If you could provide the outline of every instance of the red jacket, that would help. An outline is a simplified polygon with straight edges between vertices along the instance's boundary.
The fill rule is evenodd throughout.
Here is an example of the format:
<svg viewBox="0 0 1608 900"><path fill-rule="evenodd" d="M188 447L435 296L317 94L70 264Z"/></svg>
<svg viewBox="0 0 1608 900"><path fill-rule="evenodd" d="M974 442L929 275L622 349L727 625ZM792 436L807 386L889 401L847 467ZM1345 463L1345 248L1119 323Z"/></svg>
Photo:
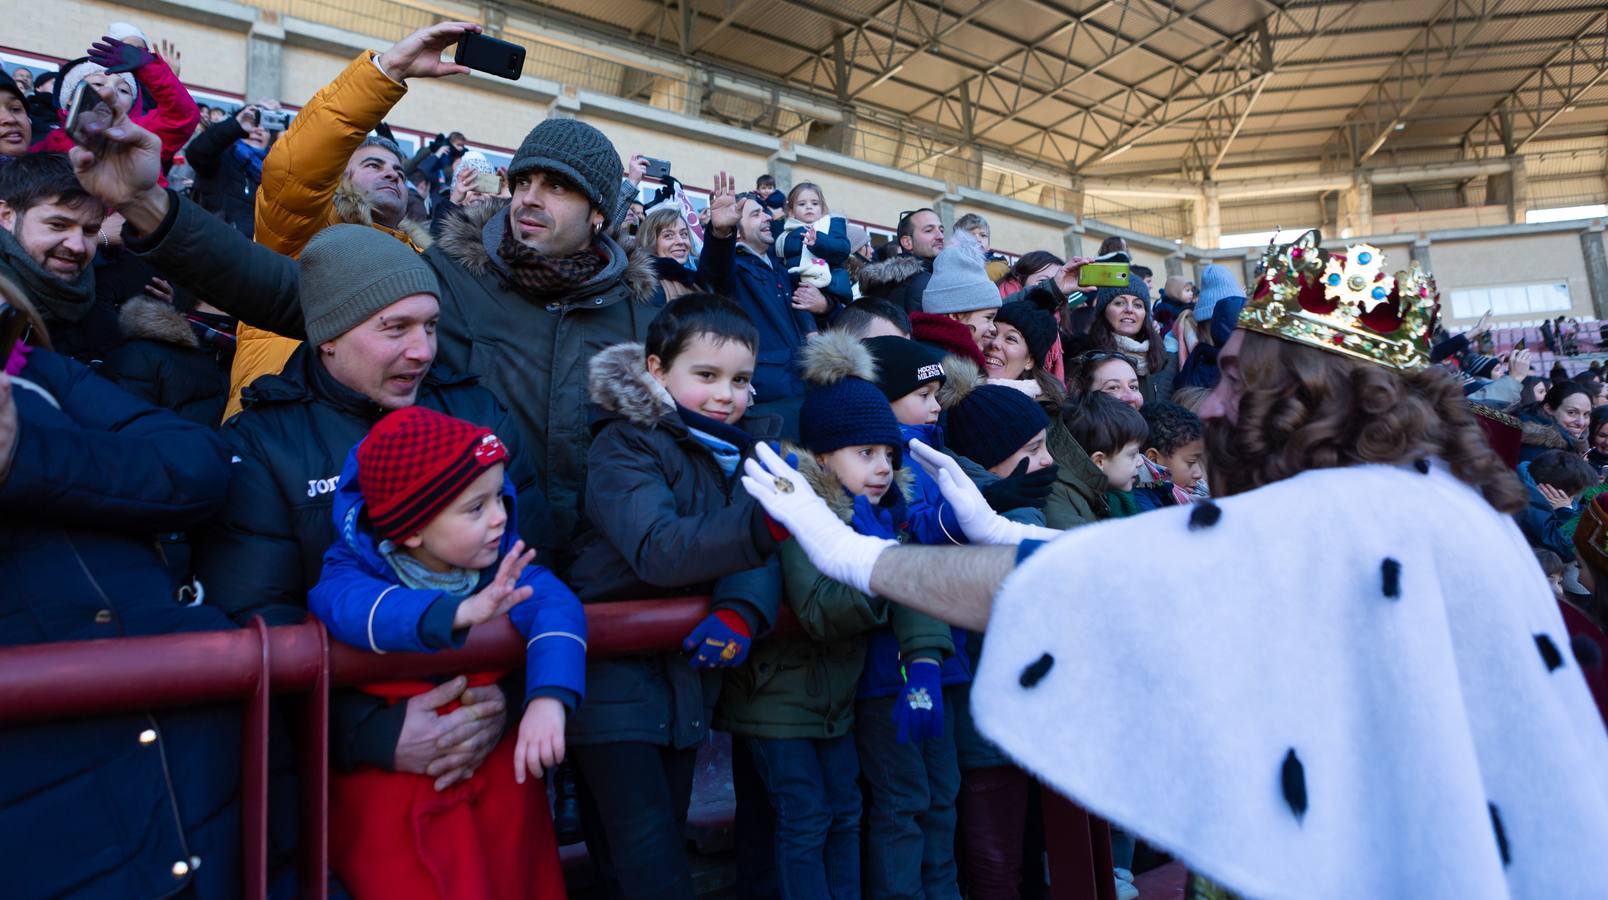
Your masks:
<svg viewBox="0 0 1608 900"><path fill-rule="evenodd" d="M159 58L133 71L135 79L147 91L155 102L154 108L131 117L133 122L157 135L161 141L161 162L164 175L172 164L174 156L190 139L199 120L199 110L193 98L173 71ZM53 130L29 149L33 153L49 152L66 153L74 144L63 127ZM59 110L58 115L65 125L66 110Z"/></svg>

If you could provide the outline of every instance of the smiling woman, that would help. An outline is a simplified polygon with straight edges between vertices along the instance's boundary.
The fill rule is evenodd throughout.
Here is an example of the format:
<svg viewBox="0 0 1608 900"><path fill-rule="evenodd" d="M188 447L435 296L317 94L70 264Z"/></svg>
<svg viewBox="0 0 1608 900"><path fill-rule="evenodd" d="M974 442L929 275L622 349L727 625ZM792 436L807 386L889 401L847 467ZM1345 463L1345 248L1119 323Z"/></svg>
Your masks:
<svg viewBox="0 0 1608 900"><path fill-rule="evenodd" d="M25 154L32 140L32 124L28 114L22 88L8 76L0 71L0 157L16 157ZM27 72L27 69L19 68L18 72Z"/></svg>

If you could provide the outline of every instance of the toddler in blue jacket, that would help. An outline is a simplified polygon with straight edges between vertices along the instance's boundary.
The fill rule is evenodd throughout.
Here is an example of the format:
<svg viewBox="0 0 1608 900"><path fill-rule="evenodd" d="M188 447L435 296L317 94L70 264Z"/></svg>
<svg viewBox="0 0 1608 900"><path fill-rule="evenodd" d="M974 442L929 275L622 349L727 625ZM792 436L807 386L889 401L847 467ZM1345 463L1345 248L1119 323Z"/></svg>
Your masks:
<svg viewBox="0 0 1608 900"><path fill-rule="evenodd" d="M470 628L507 614L527 641L524 710L516 739L505 738L466 783L461 803L450 797L424 801L429 809L415 808L413 780L430 777L404 772L361 771L333 779L331 795L358 810L394 812L386 821L417 819L437 828L446 816L463 817L466 830L487 819L522 831L531 840L516 858L499 859L488 844L483 869L513 881L562 883L545 795L539 786L512 790L563 761L566 715L578 705L584 693L586 622L580 602L564 583L542 566L508 525L515 518L513 486L504 473L508 449L490 430L416 405L387 414L351 452L341 476L333 511L339 537L325 555L321 578L309 595L309 607L340 641L375 652L425 652L461 646ZM332 866L344 877L367 868L376 851L463 854L464 845L406 841L406 846L377 846L371 839L332 840ZM365 690L398 700L430 690L428 681L366 686ZM469 684L494 683L503 673L470 674ZM364 823L364 832L387 832L386 822ZM421 858L422 870L440 868Z"/></svg>

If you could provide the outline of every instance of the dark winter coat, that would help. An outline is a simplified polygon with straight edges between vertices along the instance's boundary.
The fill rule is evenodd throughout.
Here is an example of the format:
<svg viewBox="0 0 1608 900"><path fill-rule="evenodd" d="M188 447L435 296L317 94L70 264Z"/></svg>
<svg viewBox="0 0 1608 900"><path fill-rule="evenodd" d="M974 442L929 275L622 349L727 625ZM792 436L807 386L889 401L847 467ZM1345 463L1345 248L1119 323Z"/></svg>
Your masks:
<svg viewBox="0 0 1608 900"><path fill-rule="evenodd" d="M281 375L261 377L245 391L245 410L230 419L221 431L235 453L228 502L218 519L194 533L196 569L208 600L241 624L261 614L269 625L299 624L305 618L307 593L319 578L324 553L338 537L332 521L332 501L348 453L385 411L335 380L303 345ZM474 377L453 375L438 366L427 374L417 398L418 405L491 428L509 445L511 476L520 489L521 531L528 543L540 546L544 505L510 414ZM400 704L387 710L384 701L342 691L332 706L332 753L343 769L362 762L390 768L405 709Z"/></svg>
<svg viewBox="0 0 1608 900"><path fill-rule="evenodd" d="M20 425L9 472L0 486L0 569L6 580L0 595L0 646L228 629L234 626L214 608L185 606L176 599L152 534L197 526L222 506L229 474L227 449L214 432L136 399L67 357L36 349L11 387ZM4 893L9 896L155 897L191 889L198 897L229 897L239 893L238 711L195 709L158 713L133 713L0 729L0 838L11 860Z"/></svg>
<svg viewBox="0 0 1608 900"><path fill-rule="evenodd" d="M123 305L118 319L125 342L110 353L98 372L147 402L172 410L191 421L210 427L220 425L228 393L229 366L233 353L213 347L203 347L189 321L169 304L147 298L133 298Z"/></svg>
<svg viewBox="0 0 1608 900"><path fill-rule="evenodd" d="M1522 430L1519 458L1521 463L1529 463L1548 450L1559 449L1583 456L1585 448L1544 412L1532 409L1518 414Z"/></svg>
<svg viewBox="0 0 1608 900"><path fill-rule="evenodd" d="M195 169L197 176L191 192L197 202L249 238L253 237L255 200L259 184L232 156L231 149L236 141L244 139L248 133L235 117L231 116L208 128L191 140L185 150L185 159Z"/></svg>
<svg viewBox="0 0 1608 900"><path fill-rule="evenodd" d="M805 388L797 369L797 357L807 338L817 330L817 321L810 312L792 307L793 281L772 248L761 254L740 243L735 249L735 264L726 283L716 282L716 289L735 300L753 322L759 334L758 360L753 381L757 403L769 403L788 398L802 396Z"/></svg>
<svg viewBox="0 0 1608 900"><path fill-rule="evenodd" d="M739 736L768 739L830 739L852 733L856 700L871 632L885 628L891 615L903 609L823 575L793 539L779 548L788 601L804 630L805 638L766 638L755 643L746 662L729 675L716 713L716 726ZM852 518L853 502L838 479L807 454L800 454L798 467L815 490L844 522ZM912 615L911 646L937 651L950 644L948 628L928 617ZM884 508L902 510L909 498L910 470L906 467L881 503Z"/></svg>
<svg viewBox="0 0 1608 900"><path fill-rule="evenodd" d="M781 595L781 572L762 510L689 431L668 393L646 373L643 346L629 343L596 354L590 365L595 434L588 457L584 525L567 579L584 603L709 594L712 608L737 611L758 637L774 622ZM569 723L570 743L587 744L633 741L688 749L700 743L707 732L722 679L719 670L693 670L682 653L672 652L648 656L590 660L587 669L587 701ZM757 439L774 438L777 423L773 416L741 423Z"/></svg>
<svg viewBox="0 0 1608 900"><path fill-rule="evenodd" d="M869 264L861 269L858 276L858 283L862 296L887 300L903 308L907 313L923 311L922 298L926 287L932 275L932 261L920 259L910 255L901 255L888 260Z"/></svg>
<svg viewBox="0 0 1608 900"><path fill-rule="evenodd" d="M505 282L502 264L493 251L508 221L507 205L484 204L466 208L447 221L440 239L423 256L439 276L441 307L437 362L454 371L476 374L509 407L552 513L556 538L567 539L577 523L590 432L586 410L586 363L595 352L618 342L642 339L656 311L648 304L656 284L651 266L630 264L625 251L605 235L597 245L609 258L603 270L582 288L544 304L527 298ZM143 240L124 236L166 274L246 323L289 337L304 339L296 262L252 243L190 202L169 193L173 206L166 221Z"/></svg>
<svg viewBox="0 0 1608 900"><path fill-rule="evenodd" d="M1044 508L1046 527L1065 530L1107 518L1111 515L1105 496L1110 481L1058 419L1053 419L1048 434L1048 448L1057 465L1057 477Z"/></svg>

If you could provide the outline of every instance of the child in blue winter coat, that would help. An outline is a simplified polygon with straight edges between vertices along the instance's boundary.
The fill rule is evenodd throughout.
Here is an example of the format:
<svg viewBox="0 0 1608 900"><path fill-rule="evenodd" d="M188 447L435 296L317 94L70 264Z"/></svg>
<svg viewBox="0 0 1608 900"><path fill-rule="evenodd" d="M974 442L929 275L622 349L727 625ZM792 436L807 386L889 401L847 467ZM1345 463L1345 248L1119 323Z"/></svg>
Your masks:
<svg viewBox="0 0 1608 900"><path fill-rule="evenodd" d="M785 219L773 221L772 226L777 253L794 277L795 289L802 282L816 286L832 305L843 306L853 302L852 286L844 265L852 250L847 234L847 222L843 217L832 215L820 187L813 183L805 182L794 186L787 196ZM825 265L824 272L816 261Z"/></svg>
<svg viewBox="0 0 1608 900"><path fill-rule="evenodd" d="M563 761L565 720L584 694L586 622L579 600L559 579L540 565L507 523L514 519L514 490L504 471L509 451L490 430L416 405L386 415L348 456L333 509L339 537L325 555L321 579L308 596L309 607L340 641L375 652L424 652L461 646L470 628L507 614L527 641L524 710L516 736L505 736L478 771L442 792L434 791L434 776L364 767L332 777L331 865L356 895L412 896L407 885L430 884L443 896L469 897L562 895L562 877L541 775ZM364 688L399 703L429 691L430 682L401 682ZM503 673L470 674L469 684L493 684Z"/></svg>

